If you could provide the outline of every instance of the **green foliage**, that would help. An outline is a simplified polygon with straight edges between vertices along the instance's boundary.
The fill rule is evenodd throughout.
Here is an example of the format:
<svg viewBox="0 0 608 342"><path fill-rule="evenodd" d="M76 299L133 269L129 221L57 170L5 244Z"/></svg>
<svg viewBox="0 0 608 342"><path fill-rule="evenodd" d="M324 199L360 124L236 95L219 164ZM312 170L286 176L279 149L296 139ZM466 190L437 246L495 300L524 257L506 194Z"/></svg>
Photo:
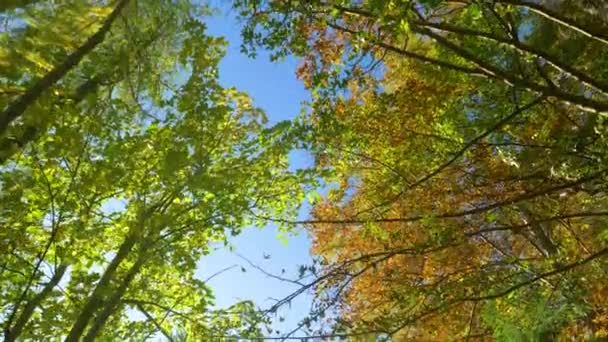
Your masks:
<svg viewBox="0 0 608 342"><path fill-rule="evenodd" d="M11 0L0 5L5 24L0 36L0 221L0 320L6 341L63 338L67 340L143 340L160 333L170 340L190 341L261 337L270 320L249 301L213 311L213 290L193 274L200 259L246 227L279 222L281 240L292 230L299 205L306 199L314 208L309 226L320 265L300 268L300 278L312 273L317 302L301 326L308 332L323 319L338 333L357 339L434 340L477 337L504 340L547 340L566 337L608 337L606 267L606 165L608 161L605 120L608 107L606 7L593 1L528 2L512 0L483 1L339 0L322 1L236 0L232 4L244 21L242 50L254 57L258 48L269 49L273 61L296 55L301 61L296 73L311 92L312 102L299 118L269 127L263 111L244 93L220 86L217 69L227 42L207 35L204 19L210 8L193 1L44 2ZM317 170L290 170L288 155L294 149L309 149L316 158ZM332 187L326 199L313 189L322 184Z"/></svg>
<svg viewBox="0 0 608 342"><path fill-rule="evenodd" d="M264 114L245 93L219 85L218 64L226 48L224 39L207 35L202 15L209 9L186 1L121 2L126 5L101 41L57 81L46 85L39 97L28 101L24 111L2 134L0 177L1 216L0 251L2 258L0 285L0 314L5 340L25 339L38 340L67 336L67 340L143 340L157 333L187 341L215 340L217 336L259 336L268 321L251 302L240 302L227 309L213 310L213 291L194 275L198 261L211 251L211 246L241 232L245 227L267 223L259 217L292 218L304 197L305 187L315 182L315 174L288 170L288 154L306 132L306 128L285 122L269 128ZM114 10L114 5L82 2L42 2L16 8L9 15L9 30L1 33L0 107L9 106L81 48Z"/></svg>
<svg viewBox="0 0 608 342"><path fill-rule="evenodd" d="M587 310L565 301L558 303L544 296L538 296L538 292L523 291L503 299L487 302L481 310L481 315L486 324L493 328L493 337L499 341L515 341L519 340L534 341L542 341L556 338L561 326L584 316Z"/></svg>

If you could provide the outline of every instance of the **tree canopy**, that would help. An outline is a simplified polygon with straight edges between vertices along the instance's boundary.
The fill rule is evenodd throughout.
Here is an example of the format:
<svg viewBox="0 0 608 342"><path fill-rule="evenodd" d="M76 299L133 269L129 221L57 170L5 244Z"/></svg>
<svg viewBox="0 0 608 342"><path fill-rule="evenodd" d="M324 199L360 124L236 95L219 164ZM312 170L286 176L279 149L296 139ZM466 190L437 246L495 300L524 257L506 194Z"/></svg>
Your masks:
<svg viewBox="0 0 608 342"><path fill-rule="evenodd" d="M444 340L461 339L536 340L604 338L608 332L605 307L606 293L606 134L608 58L606 3L590 1L279 1L236 1L247 24L243 31L246 49L270 48L277 58L292 54L300 57L299 75L315 95L310 120L315 126L315 148L317 167L333 171L328 195L315 206L310 220L298 222L309 226L321 270L315 270L316 280L308 284L318 292L316 307L302 328L322 320L332 311L329 335L398 340Z"/></svg>
<svg viewBox="0 0 608 342"><path fill-rule="evenodd" d="M169 341L316 339L366 341L489 340L512 341L593 340L608 338L608 199L607 195L608 159L608 4L602 1L460 0L234 0L230 2L242 22L242 50L253 57L260 48L271 52L271 59L298 58L297 74L313 98L297 119L269 125L265 114L246 93L220 85L219 66L227 41L207 34L205 20L213 11L204 1L67 1L13 0L0 3L0 179L0 321L4 341L62 339L67 341L144 340L160 336ZM265 311L249 300L225 309L213 308L213 288L194 274L201 258L248 226L263 226L272 221L287 230L303 225L311 237L315 264L301 267L297 281L274 275L300 287ZM309 289L315 297L310 314L296 327L277 336L265 335L277 310ZM309 150L316 161L313 169L295 171L289 167L289 152L297 148ZM307 196L313 206L308 219L296 220L298 210Z"/></svg>
<svg viewBox="0 0 608 342"><path fill-rule="evenodd" d="M245 93L219 85L217 65L223 54L224 40L205 34L204 16L209 9L186 1L118 1L111 4L24 2L5 12L8 28L2 33L1 124L1 236L0 318L5 341L63 338L67 341L94 340L142 340L161 333L168 339L208 340L227 335L255 336L265 321L251 302L241 302L226 310L213 310L213 294L205 281L194 276L198 260L210 251L212 245L240 232L242 228L260 223L255 214L290 217L297 207L309 175L288 171L287 153L297 144L298 128L288 122L269 128L264 114Z"/></svg>

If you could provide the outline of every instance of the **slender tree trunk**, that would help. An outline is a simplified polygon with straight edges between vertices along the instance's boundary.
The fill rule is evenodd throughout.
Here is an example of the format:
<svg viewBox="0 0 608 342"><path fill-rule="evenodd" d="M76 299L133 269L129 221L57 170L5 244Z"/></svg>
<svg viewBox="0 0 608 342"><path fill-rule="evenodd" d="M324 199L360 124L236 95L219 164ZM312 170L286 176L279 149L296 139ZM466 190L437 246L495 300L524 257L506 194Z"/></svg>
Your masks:
<svg viewBox="0 0 608 342"><path fill-rule="evenodd" d="M17 136L8 136L0 137L0 164L1 166L28 143L37 139L48 127L28 125L24 127L22 133ZM101 85L108 85L107 81L111 81L111 84L115 84L124 80L129 75L121 75L115 79L114 76L119 72L117 67L113 71L100 75L95 75L80 84L70 96L65 98L59 98L56 103L60 104L66 101L70 101L72 105L76 105L82 101L90 94L97 91ZM136 53L147 50L161 34L160 32L147 41L140 47L136 48Z"/></svg>
<svg viewBox="0 0 608 342"><path fill-rule="evenodd" d="M10 342L15 341L20 335L36 309L41 303L51 292L55 287L60 282L68 268L68 264L62 264L57 269L55 273L48 283L44 286L43 290L31 299L24 307L13 328L7 327L5 333L4 342Z"/></svg>
<svg viewBox="0 0 608 342"><path fill-rule="evenodd" d="M535 217L531 211L526 208L524 204L518 204L517 207L526 222L530 223L529 230L532 234L529 238L537 244L541 251L546 257L550 257L555 256L558 252L558 248L547 233L545 229L544 224L535 219Z"/></svg>
<svg viewBox="0 0 608 342"><path fill-rule="evenodd" d="M105 36L110 29L113 23L130 0L120 0L112 12L107 18L101 28L94 34L82 45L65 59L64 62L54 68L42 78L35 82L28 90L9 105L0 115L0 135L4 135L13 121L21 116L26 110L30 106L37 101L40 96L59 81L70 71L79 64L82 59L104 40Z"/></svg>
<svg viewBox="0 0 608 342"><path fill-rule="evenodd" d="M117 253L105 271L80 313L65 340L65 342L77 342L92 318L94 314L103 304L104 291L108 288L109 284L119 266L128 256L137 242L136 234L130 233L120 247Z"/></svg>
<svg viewBox="0 0 608 342"><path fill-rule="evenodd" d="M141 253L136 262L128 271L119 287L113 292L111 297L107 300L105 302L102 309L97 315L91 325L91 327L83 339L83 341L93 341L101 330L120 302L123 296L134 277L138 274L146 259L148 259L144 249Z"/></svg>
<svg viewBox="0 0 608 342"><path fill-rule="evenodd" d="M4 164L7 161L16 153L21 149L29 142L34 140L49 127L43 126L26 125L23 129L22 133L17 136L5 136L0 138L0 165ZM100 79L98 78L93 78L86 81L78 87L73 95L69 99L75 104L80 102L89 94L97 89Z"/></svg>

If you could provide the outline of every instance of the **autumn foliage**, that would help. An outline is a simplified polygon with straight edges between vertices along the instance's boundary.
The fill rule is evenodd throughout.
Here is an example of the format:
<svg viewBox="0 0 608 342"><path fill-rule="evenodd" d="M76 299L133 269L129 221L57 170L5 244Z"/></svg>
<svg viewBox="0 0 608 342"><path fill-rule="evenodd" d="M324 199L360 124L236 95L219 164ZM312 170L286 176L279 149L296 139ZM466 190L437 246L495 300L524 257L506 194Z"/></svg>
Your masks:
<svg viewBox="0 0 608 342"><path fill-rule="evenodd" d="M328 195L315 206L307 226L313 238L313 250L324 267L316 284L318 304L312 318L322 317L322 310L339 309L332 331L361 339L380 337L396 340L452 340L463 339L536 340L605 338L606 334L606 214L606 133L604 123L608 103L607 70L608 44L605 33L608 26L605 3L590 1L365 1L243 1L264 18L251 17L245 32L247 42L273 48L278 55L292 53L301 56L299 75L313 91L312 115L317 167L335 172L328 182Z"/></svg>

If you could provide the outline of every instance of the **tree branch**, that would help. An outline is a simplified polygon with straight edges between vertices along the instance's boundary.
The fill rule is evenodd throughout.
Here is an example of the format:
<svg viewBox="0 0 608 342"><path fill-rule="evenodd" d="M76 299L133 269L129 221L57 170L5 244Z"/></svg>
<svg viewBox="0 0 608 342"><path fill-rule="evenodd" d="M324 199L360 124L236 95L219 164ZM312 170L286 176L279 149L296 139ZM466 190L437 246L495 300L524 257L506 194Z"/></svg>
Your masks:
<svg viewBox="0 0 608 342"><path fill-rule="evenodd" d="M556 12L545 7L540 4L527 1L515 0L495 0L496 2L514 5L527 8L531 11L550 20L582 34L605 44L608 44L608 36L601 32L596 32L592 29L565 17Z"/></svg>
<svg viewBox="0 0 608 342"><path fill-rule="evenodd" d="M47 90L53 86L67 74L71 70L79 64L82 59L104 40L105 36L110 29L113 23L130 0L119 0L113 11L108 16L104 23L97 32L87 39L87 41L65 59L64 62L54 68L42 78L35 82L33 86L9 105L0 115L0 136L4 135L12 122L23 114L29 106L30 106Z"/></svg>

